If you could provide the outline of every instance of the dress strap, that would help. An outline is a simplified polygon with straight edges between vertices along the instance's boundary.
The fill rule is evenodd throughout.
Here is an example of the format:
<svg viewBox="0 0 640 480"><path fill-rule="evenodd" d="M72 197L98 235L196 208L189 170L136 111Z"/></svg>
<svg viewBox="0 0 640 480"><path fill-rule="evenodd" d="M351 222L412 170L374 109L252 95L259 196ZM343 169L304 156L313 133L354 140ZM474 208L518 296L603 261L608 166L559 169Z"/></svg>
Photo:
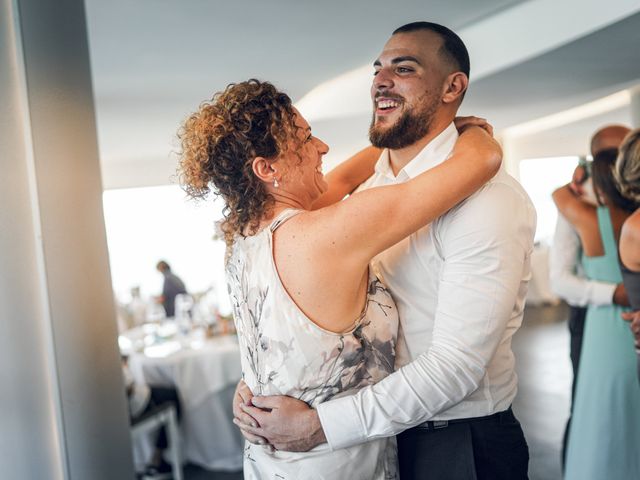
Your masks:
<svg viewBox="0 0 640 480"><path fill-rule="evenodd" d="M279 227L288 220L293 217L303 212L303 210L295 209L285 209L274 219L269 228L272 233Z"/></svg>
<svg viewBox="0 0 640 480"><path fill-rule="evenodd" d="M615 237L609 209L605 206L599 206L597 209L598 223L600 234L603 244L605 256L610 256L617 261L618 257L617 248Z"/></svg>

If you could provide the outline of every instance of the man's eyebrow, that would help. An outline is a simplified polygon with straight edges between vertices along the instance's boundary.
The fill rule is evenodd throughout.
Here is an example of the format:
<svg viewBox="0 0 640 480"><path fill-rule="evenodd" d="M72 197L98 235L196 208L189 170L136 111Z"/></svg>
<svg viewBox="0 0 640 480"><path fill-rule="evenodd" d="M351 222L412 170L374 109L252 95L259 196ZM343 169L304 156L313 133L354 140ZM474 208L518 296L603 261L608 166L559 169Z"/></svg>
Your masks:
<svg viewBox="0 0 640 480"><path fill-rule="evenodd" d="M396 64L407 61L416 63L416 64L420 65L420 64L419 60L415 57L411 56L402 56L392 59L391 62L392 64Z"/></svg>
<svg viewBox="0 0 640 480"><path fill-rule="evenodd" d="M411 56L399 56L401 57L396 57L391 60L391 64L396 64L401 63L406 61L413 62L419 65L421 64L419 60L415 57ZM378 67L382 66L382 65L379 59L374 61L373 65L374 67Z"/></svg>

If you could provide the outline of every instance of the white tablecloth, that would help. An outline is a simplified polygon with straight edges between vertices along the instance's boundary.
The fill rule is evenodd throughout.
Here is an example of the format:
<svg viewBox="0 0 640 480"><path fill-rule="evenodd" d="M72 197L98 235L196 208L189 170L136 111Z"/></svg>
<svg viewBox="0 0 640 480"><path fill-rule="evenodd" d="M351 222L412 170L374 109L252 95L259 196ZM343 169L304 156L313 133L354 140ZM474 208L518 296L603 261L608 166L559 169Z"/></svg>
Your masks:
<svg viewBox="0 0 640 480"><path fill-rule="evenodd" d="M132 354L128 362L135 379L153 386L173 386L177 389L182 405L181 431L182 435L182 454L185 460L209 469L236 471L241 469L244 443L238 429L232 422L232 398L235 386L241 377L239 349L235 335L204 340L188 339L181 342L166 342L146 348L144 353ZM144 446L136 445L134 455L137 467L145 461L146 454Z"/></svg>

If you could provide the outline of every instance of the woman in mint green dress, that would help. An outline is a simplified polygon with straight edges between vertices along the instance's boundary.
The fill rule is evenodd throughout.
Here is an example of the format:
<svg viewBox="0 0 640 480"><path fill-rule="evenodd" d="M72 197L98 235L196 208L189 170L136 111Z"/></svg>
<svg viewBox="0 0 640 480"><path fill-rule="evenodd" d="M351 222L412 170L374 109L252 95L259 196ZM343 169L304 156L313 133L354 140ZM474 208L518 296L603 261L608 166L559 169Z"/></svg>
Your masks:
<svg viewBox="0 0 640 480"><path fill-rule="evenodd" d="M637 381L636 362L633 337L628 325L621 317L624 308L616 305L589 306L586 319L573 414L569 435L565 471L565 480L621 480L640 479L640 387ZM554 199L561 213L573 224L580 236L583 249L582 265L589 279L618 284L622 282L618 258L617 242L622 224L636 206L621 196L616 189L611 170L616 158L616 150L606 150L596 155L593 164L593 182L599 206L589 205L573 194L568 186L554 192Z"/></svg>

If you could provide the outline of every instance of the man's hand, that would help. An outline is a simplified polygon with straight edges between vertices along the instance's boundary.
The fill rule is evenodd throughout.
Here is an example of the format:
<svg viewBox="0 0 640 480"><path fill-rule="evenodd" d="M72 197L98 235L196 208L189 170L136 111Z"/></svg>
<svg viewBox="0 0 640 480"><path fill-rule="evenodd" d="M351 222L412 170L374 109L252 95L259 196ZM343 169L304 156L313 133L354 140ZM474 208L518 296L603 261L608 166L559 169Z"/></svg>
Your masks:
<svg viewBox="0 0 640 480"><path fill-rule="evenodd" d="M486 119L478 117L472 116L460 116L454 118L454 124L460 135L463 131L472 126L477 126L483 128L489 135L493 137L493 129L492 125L488 123Z"/></svg>
<svg viewBox="0 0 640 480"><path fill-rule="evenodd" d="M252 392L243 380L240 380L235 391L233 401L233 405L234 423L239 424L247 425L255 427L259 426L258 422L252 417L241 409L241 405L251 405L251 400L253 396ZM241 431L244 437L250 442L255 444L264 445L268 443L265 438L251 434L241 428Z"/></svg>
<svg viewBox="0 0 640 480"><path fill-rule="evenodd" d="M640 310L632 312L623 312L621 315L624 320L630 322L630 327L635 339L635 343L636 347L640 347Z"/></svg>
<svg viewBox="0 0 640 480"><path fill-rule="evenodd" d="M614 304L626 307L630 306L628 297L624 284L620 283L616 285L613 296L613 302Z"/></svg>
<svg viewBox="0 0 640 480"><path fill-rule="evenodd" d="M327 442L316 410L309 407L305 402L286 396L271 396L267 397L253 397L251 401L252 405L240 404L241 410L260 425L255 427L249 423L241 422L238 418L234 419L234 423L240 427L244 434L248 434L265 439L278 450L291 451L307 451L320 444Z"/></svg>

